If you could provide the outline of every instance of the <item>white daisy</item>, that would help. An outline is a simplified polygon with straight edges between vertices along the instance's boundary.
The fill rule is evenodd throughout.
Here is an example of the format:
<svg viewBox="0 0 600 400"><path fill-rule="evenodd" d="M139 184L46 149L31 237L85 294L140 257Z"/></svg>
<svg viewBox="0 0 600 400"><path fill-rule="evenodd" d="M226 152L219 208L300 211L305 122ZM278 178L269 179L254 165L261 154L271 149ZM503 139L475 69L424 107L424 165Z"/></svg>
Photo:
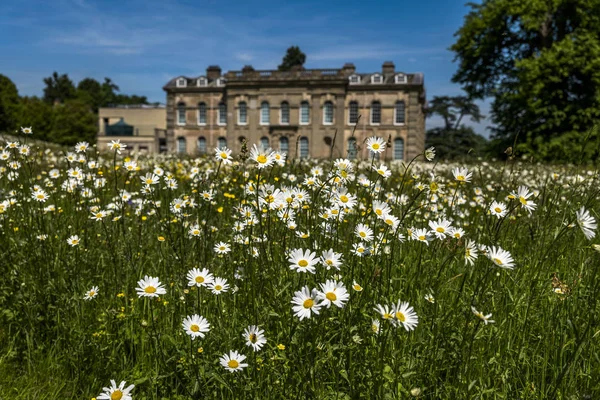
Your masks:
<svg viewBox="0 0 600 400"><path fill-rule="evenodd" d="M240 371L244 368L248 366L248 364L243 362L247 357L241 354L236 351L232 350L228 354L224 354L220 359L220 364L227 370L231 372Z"/></svg>
<svg viewBox="0 0 600 400"><path fill-rule="evenodd" d="M111 386L102 388L103 391L104 392L97 396L97 400L132 400L130 393L136 385L132 384L125 388L126 382L122 381L117 387L115 380L111 380Z"/></svg>
<svg viewBox="0 0 600 400"><path fill-rule="evenodd" d="M494 262L494 264L502 268L513 269L515 265L511 254L507 251L499 247L488 247L488 255L487 253L488 258Z"/></svg>
<svg viewBox="0 0 600 400"><path fill-rule="evenodd" d="M194 268L188 272L187 276L188 282L188 286L198 286L196 287L206 286L210 285L214 279L213 275L210 273L208 269L204 268L201 270L197 268Z"/></svg>
<svg viewBox="0 0 600 400"><path fill-rule="evenodd" d="M190 336L192 340L197 337L204 338L206 333L210 331L210 323L203 317L196 314L186 317L183 321L182 326L186 333Z"/></svg>
<svg viewBox="0 0 600 400"><path fill-rule="evenodd" d="M418 323L418 317L416 313L413 309L408 302L400 302L400 299L396 305L393 309L395 321L403 326L407 331L414 330Z"/></svg>
<svg viewBox="0 0 600 400"><path fill-rule="evenodd" d="M596 221L594 217L590 215L589 211L582 206L580 210L576 212L577 222L580 227L586 238L586 239L590 240L595 237L595 230L597 229L597 225Z"/></svg>
<svg viewBox="0 0 600 400"><path fill-rule="evenodd" d="M86 292L86 293L84 297L84 300L90 300L94 298L98 295L98 292L99 290L97 286L95 286Z"/></svg>
<svg viewBox="0 0 600 400"><path fill-rule="evenodd" d="M166 294L166 290L161 284L158 278L154 277L145 276L144 278L138 281L138 286L136 289L139 297L158 297L159 295Z"/></svg>
<svg viewBox="0 0 600 400"><path fill-rule="evenodd" d="M490 319L492 315L492 314L485 315L481 312L475 309L475 307L471 306L471 309L475 316L476 316L482 320L486 325L489 323L494 323L495 321Z"/></svg>
<svg viewBox="0 0 600 400"><path fill-rule="evenodd" d="M215 277L213 282L209 284L208 288L211 290L213 294L218 295L225 292L229 289L230 285L227 283L227 279L218 277Z"/></svg>
<svg viewBox="0 0 600 400"><path fill-rule="evenodd" d="M321 290L318 294L318 298L322 301L321 305L325 305L328 308L333 304L337 306L338 308L342 308L349 299L349 295L346 289L341 281L337 282L333 280L327 280L325 284L320 284Z"/></svg>
<svg viewBox="0 0 600 400"><path fill-rule="evenodd" d="M313 289L312 293L306 285L300 291L296 291L293 298L291 302L293 305L292 309L293 309L295 316L302 320L305 318L310 318L312 313L319 314L319 310L322 306L317 301L317 297L318 293Z"/></svg>
<svg viewBox="0 0 600 400"><path fill-rule="evenodd" d="M246 345L252 347L255 352L261 350L261 349L267 341L266 337L264 335L264 330L258 328L258 326L252 325L246 328L242 336L246 341Z"/></svg>
<svg viewBox="0 0 600 400"><path fill-rule="evenodd" d="M288 260L290 264L289 268L298 272L308 272L315 273L315 265L319 262L319 258L317 257L315 252L311 252L311 250L295 249L289 253Z"/></svg>

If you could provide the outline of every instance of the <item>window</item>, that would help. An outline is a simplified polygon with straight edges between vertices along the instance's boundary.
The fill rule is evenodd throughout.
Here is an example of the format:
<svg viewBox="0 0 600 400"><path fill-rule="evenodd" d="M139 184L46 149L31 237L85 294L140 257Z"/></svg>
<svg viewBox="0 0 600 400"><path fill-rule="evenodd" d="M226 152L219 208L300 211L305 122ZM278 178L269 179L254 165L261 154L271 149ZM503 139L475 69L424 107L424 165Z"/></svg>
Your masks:
<svg viewBox="0 0 600 400"><path fill-rule="evenodd" d="M176 86L179 87L186 87L187 85L187 80L184 78L178 78L176 82Z"/></svg>
<svg viewBox="0 0 600 400"><path fill-rule="evenodd" d="M403 83L407 83L407 76L403 74L397 74L395 77L395 83L399 84Z"/></svg>
<svg viewBox="0 0 600 400"><path fill-rule="evenodd" d="M356 124L358 121L358 102L352 100L349 104L349 116L348 123L351 124Z"/></svg>
<svg viewBox="0 0 600 400"><path fill-rule="evenodd" d="M218 146L216 146L220 149L226 148L227 146L227 141L225 137L219 137L218 140Z"/></svg>
<svg viewBox="0 0 600 400"><path fill-rule="evenodd" d="M394 159L397 160L403 160L404 158L404 140L401 138L396 138L394 141Z"/></svg>
<svg viewBox="0 0 600 400"><path fill-rule="evenodd" d="M226 82L226 79L224 78L218 78L216 82L216 85L219 86L224 86Z"/></svg>
<svg viewBox="0 0 600 400"><path fill-rule="evenodd" d="M207 115L207 113L206 104L202 102L198 104L198 125L206 125Z"/></svg>
<svg viewBox="0 0 600 400"><path fill-rule="evenodd" d="M394 124L399 125L403 125L405 122L405 105L404 101L397 101L395 105L394 116Z"/></svg>
<svg viewBox="0 0 600 400"><path fill-rule="evenodd" d="M206 139L203 137L199 137L197 140L197 149L200 154L206 154L207 150L207 148Z"/></svg>
<svg viewBox="0 0 600 400"><path fill-rule="evenodd" d="M287 102L283 102L281 103L280 112L280 124L289 124L290 122L290 114L289 103Z"/></svg>
<svg viewBox="0 0 600 400"><path fill-rule="evenodd" d="M377 101L373 101L371 107L371 124L373 125L377 125L381 123L381 103Z"/></svg>
<svg viewBox="0 0 600 400"><path fill-rule="evenodd" d="M177 149L178 153L182 153L180 154L186 153L186 139L183 137L178 137L177 142Z"/></svg>
<svg viewBox="0 0 600 400"><path fill-rule="evenodd" d="M218 106L218 125L226 125L227 121L227 107L225 103L221 102Z"/></svg>
<svg viewBox="0 0 600 400"><path fill-rule="evenodd" d="M268 148L269 150L269 138L267 137L262 137L260 140L260 146L263 151L266 151Z"/></svg>
<svg viewBox="0 0 600 400"><path fill-rule="evenodd" d="M206 87L208 82L207 81L206 77L199 77L197 81L197 86L202 87Z"/></svg>
<svg viewBox="0 0 600 400"><path fill-rule="evenodd" d="M359 84L361 81L361 77L358 75L351 75L349 78L349 83L352 84Z"/></svg>
<svg viewBox="0 0 600 400"><path fill-rule="evenodd" d="M279 149L281 153L287 154L289 151L289 139L286 137L281 137L279 140Z"/></svg>
<svg viewBox="0 0 600 400"><path fill-rule="evenodd" d="M381 75L377 74L375 74L371 76L371 83L375 84L379 84L383 83L383 79Z"/></svg>
<svg viewBox="0 0 600 400"><path fill-rule="evenodd" d="M246 102L240 102L238 105L238 124L241 125L246 125L247 123L247 106Z"/></svg>
<svg viewBox="0 0 600 400"><path fill-rule="evenodd" d="M309 143L308 138L304 137L301 137L299 142L300 152L300 158L304 159L309 157Z"/></svg>
<svg viewBox="0 0 600 400"><path fill-rule="evenodd" d="M270 110L269 103L265 101L261 103L260 124L263 125L269 125L270 121Z"/></svg>
<svg viewBox="0 0 600 400"><path fill-rule="evenodd" d="M179 103L177 107L177 121L178 125L185 125L186 123L186 113L185 104L183 103Z"/></svg>
<svg viewBox="0 0 600 400"><path fill-rule="evenodd" d="M333 103L330 101L328 101L324 103L323 112L323 124L333 124Z"/></svg>
<svg viewBox="0 0 600 400"><path fill-rule="evenodd" d="M357 155L357 151L356 140L355 138L351 138L349 139L348 140L348 158L351 159L356 159Z"/></svg>
<svg viewBox="0 0 600 400"><path fill-rule="evenodd" d="M310 123L310 107L308 102L306 101L302 101L300 107L300 124L304 124L305 125Z"/></svg>

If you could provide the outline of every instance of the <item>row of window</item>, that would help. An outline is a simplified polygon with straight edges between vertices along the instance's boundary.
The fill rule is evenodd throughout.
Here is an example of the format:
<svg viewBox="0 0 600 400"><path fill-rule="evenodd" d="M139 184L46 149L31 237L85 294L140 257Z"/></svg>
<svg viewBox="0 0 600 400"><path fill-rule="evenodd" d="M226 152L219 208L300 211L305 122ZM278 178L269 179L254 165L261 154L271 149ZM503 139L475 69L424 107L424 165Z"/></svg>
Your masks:
<svg viewBox="0 0 600 400"><path fill-rule="evenodd" d="M404 141L401 137L394 140L393 154L395 160L404 160ZM299 143L300 157L303 158L307 158L309 154L308 138L304 137L300 137ZM350 138L348 141L348 158L352 159L356 159L357 155L357 142L355 138ZM197 151L201 154L206 154L208 151L206 138L201 136L197 140ZM279 151L286 154L289 152L289 140L286 136L279 139ZM177 140L177 151L180 153L187 153L187 143L185 137L179 137ZM270 148L270 142L268 137L262 137L260 140L260 147L264 150ZM225 137L219 137L217 140L217 148L223 148L227 147L227 141ZM240 142L244 139L240 138Z"/></svg>
<svg viewBox="0 0 600 400"><path fill-rule="evenodd" d="M379 74L373 74L370 78L371 84L384 84L384 79L383 75ZM403 84L407 83L407 75L399 73L401 74L395 74L394 81L397 84ZM196 81L196 85L199 87L208 87L208 79L205 77L199 77ZM352 75L348 78L350 84L360 84L362 79L361 75ZM178 78L176 81L176 87L187 87L187 78ZM219 78L215 81L217 86L223 86L227 83L225 78Z"/></svg>
<svg viewBox="0 0 600 400"><path fill-rule="evenodd" d="M394 108L394 124L401 125L405 124L406 114L406 110L404 101L397 101ZM377 125L381 124L381 103L378 101L372 101L370 109L370 121L371 125ZM326 101L323 106L323 125L330 125L334 123L334 104L330 101ZM299 124L306 125L310 124L310 104L306 101L300 102ZM237 109L237 125L245 125L248 123L248 110L246 102L239 102ZM260 109L260 125L270 125L270 104L266 101L262 101ZM359 109L359 103L352 100L349 104L348 120L348 124L356 124L358 121ZM285 125L290 123L290 107L288 102L282 102L279 111L279 123ZM218 106L217 111L217 124L223 126L227 124L227 105L222 101ZM198 125L207 125L207 108L206 103L202 102L198 104ZM184 103L179 103L178 108L177 117L178 125L186 125L186 107Z"/></svg>

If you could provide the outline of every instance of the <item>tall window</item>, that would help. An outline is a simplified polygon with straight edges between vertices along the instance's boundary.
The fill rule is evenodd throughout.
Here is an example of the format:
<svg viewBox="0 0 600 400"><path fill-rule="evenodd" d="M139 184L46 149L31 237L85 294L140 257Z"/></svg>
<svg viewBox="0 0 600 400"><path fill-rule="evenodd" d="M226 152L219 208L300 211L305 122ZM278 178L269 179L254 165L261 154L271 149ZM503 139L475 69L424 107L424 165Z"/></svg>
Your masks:
<svg viewBox="0 0 600 400"><path fill-rule="evenodd" d="M177 149L178 153L186 153L186 139L183 137L178 137L177 142Z"/></svg>
<svg viewBox="0 0 600 400"><path fill-rule="evenodd" d="M355 138L352 138L348 139L348 158L351 159L356 159L357 155L357 147L356 143L357 143Z"/></svg>
<svg viewBox="0 0 600 400"><path fill-rule="evenodd" d="M328 101L324 103L323 114L323 124L333 124L333 103L330 101Z"/></svg>
<svg viewBox="0 0 600 400"><path fill-rule="evenodd" d="M308 158L309 154L309 143L308 138L304 137L301 137L299 142L300 152L300 158Z"/></svg>
<svg viewBox="0 0 600 400"><path fill-rule="evenodd" d="M394 123L398 125L404 124L405 122L405 105L404 101L397 101L395 105L395 110Z"/></svg>
<svg viewBox="0 0 600 400"><path fill-rule="evenodd" d="M216 146L220 149L226 148L227 146L227 141L225 137L219 137L217 142L218 146Z"/></svg>
<svg viewBox="0 0 600 400"><path fill-rule="evenodd" d="M238 124L241 125L246 125L247 123L247 106L246 102L240 102L238 105Z"/></svg>
<svg viewBox="0 0 600 400"><path fill-rule="evenodd" d="M283 124L289 124L290 122L290 114L289 103L285 101L281 103L280 112L280 123Z"/></svg>
<svg viewBox="0 0 600 400"><path fill-rule="evenodd" d="M279 140L279 149L281 153L287 154L289 151L289 139L286 137L281 137Z"/></svg>
<svg viewBox="0 0 600 400"><path fill-rule="evenodd" d="M356 124L358 121L358 102L352 100L349 104L349 118L348 123L351 124Z"/></svg>
<svg viewBox="0 0 600 400"><path fill-rule="evenodd" d="M218 125L226 125L227 121L227 107L225 103L224 102L220 102L218 106Z"/></svg>
<svg viewBox="0 0 600 400"><path fill-rule="evenodd" d="M394 141L394 159L397 160L403 160L404 158L404 140L401 138L396 138Z"/></svg>
<svg viewBox="0 0 600 400"><path fill-rule="evenodd" d="M203 137L199 137L197 140L197 149L200 154L204 154L207 152L207 148L206 139Z"/></svg>
<svg viewBox="0 0 600 400"><path fill-rule="evenodd" d="M373 101L371 105L371 124L380 124L381 122L381 103L377 101Z"/></svg>
<svg viewBox="0 0 600 400"><path fill-rule="evenodd" d="M177 107L177 121L178 125L185 125L186 121L186 114L185 103L179 103Z"/></svg>
<svg viewBox="0 0 600 400"><path fill-rule="evenodd" d="M263 151L266 151L269 147L269 138L267 137L261 137L260 142L260 146Z"/></svg>
<svg viewBox="0 0 600 400"><path fill-rule="evenodd" d="M306 101L302 101L300 107L300 124L309 124L310 120L310 107L308 102Z"/></svg>
<svg viewBox="0 0 600 400"><path fill-rule="evenodd" d="M206 125L207 121L207 112L206 103L202 102L198 104L198 124L201 125Z"/></svg>
<svg viewBox="0 0 600 400"><path fill-rule="evenodd" d="M265 101L261 103L260 124L263 125L269 125L270 123L270 110L269 103Z"/></svg>

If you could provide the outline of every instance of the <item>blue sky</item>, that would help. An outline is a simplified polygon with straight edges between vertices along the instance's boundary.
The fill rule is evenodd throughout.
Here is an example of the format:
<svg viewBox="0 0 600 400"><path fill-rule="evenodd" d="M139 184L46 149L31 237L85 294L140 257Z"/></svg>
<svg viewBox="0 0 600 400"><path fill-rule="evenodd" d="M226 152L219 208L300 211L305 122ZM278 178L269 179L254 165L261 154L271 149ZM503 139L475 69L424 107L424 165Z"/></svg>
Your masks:
<svg viewBox="0 0 600 400"><path fill-rule="evenodd" d="M454 41L454 34L461 25L468 9L461 0L381 1L317 1L309 0L290 2L263 0L228 1L224 0L1 0L0 5L0 73L6 75L16 83L21 95L42 95L44 77L50 76L52 72L67 73L75 83L88 76L101 80L108 76L118 85L123 93L145 95L151 101L166 102L162 86L171 78L179 75L196 76L203 74L208 65L217 64L224 70L238 70L248 63L259 69L275 69L289 46L298 45L307 55L306 68L339 68L346 62L353 62L359 72L379 72L384 61L393 61L400 72L424 72L428 100L435 95L457 95L462 93L459 86L449 81L456 68L449 47ZM485 135L489 120L477 124L468 122L477 132ZM428 118L427 128L437 126L442 122L437 118ZM481 102L482 113L489 114L489 102Z"/></svg>

